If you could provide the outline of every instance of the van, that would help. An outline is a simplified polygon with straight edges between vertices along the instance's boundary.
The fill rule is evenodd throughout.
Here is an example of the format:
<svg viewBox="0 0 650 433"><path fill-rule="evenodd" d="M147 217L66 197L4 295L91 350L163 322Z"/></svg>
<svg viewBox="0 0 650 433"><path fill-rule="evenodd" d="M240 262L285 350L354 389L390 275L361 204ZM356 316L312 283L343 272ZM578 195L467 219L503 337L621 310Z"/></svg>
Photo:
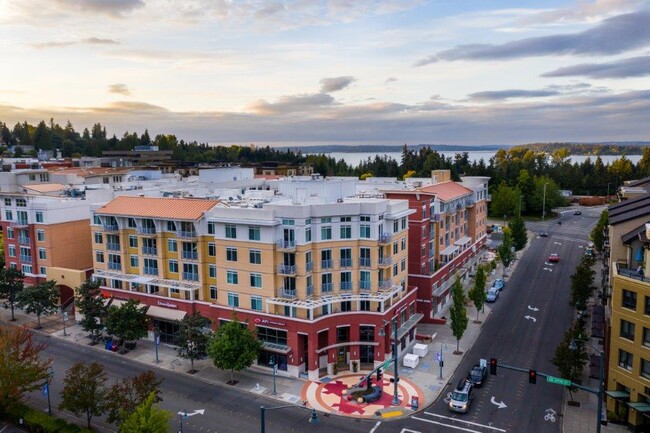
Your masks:
<svg viewBox="0 0 650 433"><path fill-rule="evenodd" d="M467 413L473 399L472 392L473 386L471 382L467 380L462 380L451 394L449 404L449 410L460 413Z"/></svg>

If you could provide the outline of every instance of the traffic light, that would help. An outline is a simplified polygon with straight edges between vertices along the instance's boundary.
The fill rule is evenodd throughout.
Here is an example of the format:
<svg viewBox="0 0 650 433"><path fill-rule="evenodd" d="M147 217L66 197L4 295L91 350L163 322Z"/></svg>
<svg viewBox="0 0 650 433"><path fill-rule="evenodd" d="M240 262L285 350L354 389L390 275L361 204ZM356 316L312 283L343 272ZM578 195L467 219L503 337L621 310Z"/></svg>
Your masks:
<svg viewBox="0 0 650 433"><path fill-rule="evenodd" d="M376 378L378 385L382 381L383 373L381 369L378 369L376 373Z"/></svg>
<svg viewBox="0 0 650 433"><path fill-rule="evenodd" d="M373 384L371 375L370 377L369 375L366 380L366 385L368 390L370 390L371 389Z"/></svg>
<svg viewBox="0 0 650 433"><path fill-rule="evenodd" d="M532 384L536 384L536 380L537 378L536 370L531 370L533 369L529 370L529 383Z"/></svg>
<svg viewBox="0 0 650 433"><path fill-rule="evenodd" d="M497 373L497 359L495 358L491 358L490 361L490 374L492 375L496 375Z"/></svg>

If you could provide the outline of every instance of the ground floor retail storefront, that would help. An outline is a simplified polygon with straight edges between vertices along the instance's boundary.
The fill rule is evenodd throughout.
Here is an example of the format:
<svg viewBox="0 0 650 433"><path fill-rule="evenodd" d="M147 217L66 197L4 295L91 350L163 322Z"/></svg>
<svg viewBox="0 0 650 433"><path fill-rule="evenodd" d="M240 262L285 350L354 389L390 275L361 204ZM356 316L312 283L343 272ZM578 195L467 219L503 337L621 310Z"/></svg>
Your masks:
<svg viewBox="0 0 650 433"><path fill-rule="evenodd" d="M334 313L311 320L266 314L256 311L235 309L237 318L255 332L263 346L256 363L257 367L272 370L277 365L278 373L290 376L307 378L315 380L324 375L345 371L354 372L361 368L373 368L392 356L394 332L393 326L397 326L397 349L400 354L409 350L416 340L417 324L423 316L416 312L416 289L411 287L397 294L389 307L382 312L360 311ZM233 320L233 309L202 302L170 299L102 287L103 295L122 300L133 298L148 306L147 314L151 319L149 339L155 338L155 330L159 332L161 343L178 344L179 321L196 311L213 321L213 329L225 321Z"/></svg>

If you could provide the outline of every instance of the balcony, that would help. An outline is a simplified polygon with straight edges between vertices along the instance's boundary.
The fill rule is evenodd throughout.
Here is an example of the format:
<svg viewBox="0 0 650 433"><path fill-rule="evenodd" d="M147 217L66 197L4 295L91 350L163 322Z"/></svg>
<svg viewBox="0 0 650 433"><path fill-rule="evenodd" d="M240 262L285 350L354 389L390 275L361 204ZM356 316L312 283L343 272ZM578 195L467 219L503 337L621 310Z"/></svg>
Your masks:
<svg viewBox="0 0 650 433"><path fill-rule="evenodd" d="M108 269L111 270L116 270L120 271L121 269L121 263L109 262L108 265Z"/></svg>
<svg viewBox="0 0 650 433"><path fill-rule="evenodd" d="M192 260L198 260L198 252L190 251L182 251L181 257L183 258L181 259Z"/></svg>
<svg viewBox="0 0 650 433"><path fill-rule="evenodd" d="M193 239L197 237L197 232L195 231L177 231L176 233L176 237L178 238L189 239Z"/></svg>
<svg viewBox="0 0 650 433"><path fill-rule="evenodd" d="M295 289L291 290L289 289L281 288L280 291L280 297L290 299L295 299L297 296L296 291Z"/></svg>
<svg viewBox="0 0 650 433"><path fill-rule="evenodd" d="M153 247L142 247L142 254L145 255L150 255L157 256L157 248Z"/></svg>
<svg viewBox="0 0 650 433"><path fill-rule="evenodd" d="M154 227L142 227L137 229L137 232L142 235L155 235L156 233L156 228Z"/></svg>
<svg viewBox="0 0 650 433"><path fill-rule="evenodd" d="M382 290L386 290L391 288L392 286L392 281L390 280L380 280L379 283L379 289Z"/></svg>
<svg viewBox="0 0 650 433"><path fill-rule="evenodd" d="M107 250L116 251L120 251L120 245L119 243L109 242L105 245L107 245Z"/></svg>
<svg viewBox="0 0 650 433"><path fill-rule="evenodd" d="M21 262L24 263L32 263L32 256L30 255L22 255L22 253L19 257Z"/></svg>
<svg viewBox="0 0 650 433"><path fill-rule="evenodd" d="M296 273L296 266L294 265L286 265L282 264L278 266L278 272L279 274L288 275L295 275Z"/></svg>
<svg viewBox="0 0 650 433"><path fill-rule="evenodd" d="M278 249L287 250L294 250L296 246L296 244L295 240L289 241L284 240L280 240L276 242L276 244Z"/></svg>
<svg viewBox="0 0 650 433"><path fill-rule="evenodd" d="M352 282L341 282L340 285L340 290L344 291L345 290L352 290Z"/></svg>
<svg viewBox="0 0 650 433"><path fill-rule="evenodd" d="M332 269L333 265L333 260L321 260L321 269Z"/></svg>
<svg viewBox="0 0 650 433"><path fill-rule="evenodd" d="M306 265L306 271L308 272L312 272L313 267L313 263L311 262L307 262Z"/></svg>
<svg viewBox="0 0 650 433"><path fill-rule="evenodd" d="M157 276L158 274L158 268L156 267L146 267L146 265L143 269L143 273L146 275L153 275Z"/></svg>
<svg viewBox="0 0 650 433"><path fill-rule="evenodd" d="M378 240L380 244L387 244L391 243L392 239L392 237L390 233L381 233L379 236Z"/></svg>
<svg viewBox="0 0 650 433"><path fill-rule="evenodd" d="M332 292L333 288L333 284L331 283L322 283L321 290L323 293L328 292Z"/></svg>
<svg viewBox="0 0 650 433"><path fill-rule="evenodd" d="M392 258L390 257L380 257L378 261L380 267L386 267L391 265L392 263Z"/></svg>
<svg viewBox="0 0 650 433"><path fill-rule="evenodd" d="M362 290L370 290L371 288L371 282L369 281L360 281L359 284L359 289Z"/></svg>
<svg viewBox="0 0 650 433"><path fill-rule="evenodd" d="M352 259L350 258L346 258L344 259L340 259L340 268L351 268L352 266Z"/></svg>
<svg viewBox="0 0 650 433"><path fill-rule="evenodd" d="M310 285L306 287L306 291L308 297L309 296L313 295L314 292L313 285Z"/></svg>
<svg viewBox="0 0 650 433"><path fill-rule="evenodd" d="M650 283L650 277L646 276L642 273L635 269L631 269L624 267L618 263L616 263L616 268L618 275L638 280L644 282Z"/></svg>
<svg viewBox="0 0 650 433"><path fill-rule="evenodd" d="M442 215L439 213L431 213L430 217L430 221L436 222L440 222L442 218Z"/></svg>
<svg viewBox="0 0 650 433"><path fill-rule="evenodd" d="M116 224L104 224L103 226L103 230L106 232L118 232L119 230L119 226Z"/></svg>
<svg viewBox="0 0 650 433"><path fill-rule="evenodd" d="M182 275L183 280L192 281L199 281L199 275L200 274L196 273L183 272Z"/></svg>
<svg viewBox="0 0 650 433"><path fill-rule="evenodd" d="M20 245L30 245L31 243L31 239L28 237L19 237L18 240Z"/></svg>
<svg viewBox="0 0 650 433"><path fill-rule="evenodd" d="M360 258L359 261L359 267L370 267L371 265L371 259L369 258Z"/></svg>

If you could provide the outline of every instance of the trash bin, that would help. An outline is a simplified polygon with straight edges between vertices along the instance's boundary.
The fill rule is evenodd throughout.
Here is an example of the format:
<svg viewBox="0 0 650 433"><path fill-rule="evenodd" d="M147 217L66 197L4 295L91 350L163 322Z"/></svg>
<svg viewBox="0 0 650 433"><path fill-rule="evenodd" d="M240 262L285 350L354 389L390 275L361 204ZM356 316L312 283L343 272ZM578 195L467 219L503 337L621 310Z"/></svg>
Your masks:
<svg viewBox="0 0 650 433"><path fill-rule="evenodd" d="M112 348L113 340L109 338L105 340L105 349L107 350L111 350Z"/></svg>

